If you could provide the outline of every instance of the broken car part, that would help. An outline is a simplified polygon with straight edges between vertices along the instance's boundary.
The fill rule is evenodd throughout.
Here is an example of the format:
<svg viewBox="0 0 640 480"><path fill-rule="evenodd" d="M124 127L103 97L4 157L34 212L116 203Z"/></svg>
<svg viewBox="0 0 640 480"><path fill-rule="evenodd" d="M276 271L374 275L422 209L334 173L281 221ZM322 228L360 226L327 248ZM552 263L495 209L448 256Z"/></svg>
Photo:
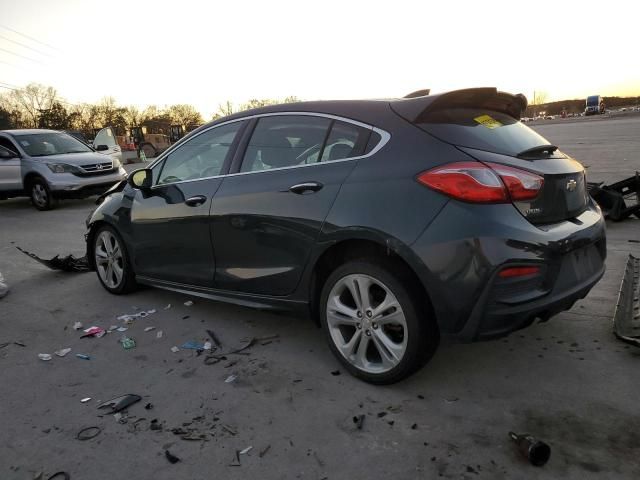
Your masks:
<svg viewBox="0 0 640 480"><path fill-rule="evenodd" d="M601 208L605 217L615 221L624 220L633 214L640 219L640 172L636 172L635 175L615 183L608 185L602 183L588 182L588 192Z"/></svg>
<svg viewBox="0 0 640 480"><path fill-rule="evenodd" d="M36 255L16 246L17 249L26 255L51 269L69 272L76 272L80 273L89 271L89 267L86 256L79 258L77 258L72 255L68 255L62 258L58 255L48 260L40 258Z"/></svg>
<svg viewBox="0 0 640 480"><path fill-rule="evenodd" d="M50 361L52 358L53 357L49 354L44 354L40 353L42 354L38 354L38 358L41 360L46 361Z"/></svg>
<svg viewBox="0 0 640 480"><path fill-rule="evenodd" d="M92 358L88 355L79 353L75 355L77 356L76 357L80 359L86 360L90 360Z"/></svg>
<svg viewBox="0 0 640 480"><path fill-rule="evenodd" d="M141 400L141 396L134 394L127 394L104 402L96 408L101 409L108 407L112 409L105 414L113 414L121 411L125 409L129 406Z"/></svg>
<svg viewBox="0 0 640 480"><path fill-rule="evenodd" d="M71 350L71 348L63 348L65 349L58 350L54 352L56 356L62 357L66 356Z"/></svg>
<svg viewBox="0 0 640 480"><path fill-rule="evenodd" d="M169 450L165 450L165 456L168 461L172 464L174 464L180 462L180 458L170 453Z"/></svg>
<svg viewBox="0 0 640 480"><path fill-rule="evenodd" d="M613 319L613 330L616 337L621 340L632 345L640 347L640 258L629 255L621 283L618 299Z"/></svg>
<svg viewBox="0 0 640 480"><path fill-rule="evenodd" d="M95 438L101 433L102 429L97 426L89 426L91 427L86 427L79 431L76 436L76 439L83 441L89 440Z"/></svg>
<svg viewBox="0 0 640 480"><path fill-rule="evenodd" d="M533 466L543 466L549 460L551 451L549 445L528 434L517 434L513 432L509 432L508 435L516 444L521 452L529 461Z"/></svg>

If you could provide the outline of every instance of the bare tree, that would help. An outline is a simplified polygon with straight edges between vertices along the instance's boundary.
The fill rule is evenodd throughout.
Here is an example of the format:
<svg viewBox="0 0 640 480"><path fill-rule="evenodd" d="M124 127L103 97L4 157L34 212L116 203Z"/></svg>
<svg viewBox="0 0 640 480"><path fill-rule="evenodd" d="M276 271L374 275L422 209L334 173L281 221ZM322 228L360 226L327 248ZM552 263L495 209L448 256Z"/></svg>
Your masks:
<svg viewBox="0 0 640 480"><path fill-rule="evenodd" d="M548 96L547 92L541 91L535 91L534 94L533 101L533 105L540 105L546 103Z"/></svg>
<svg viewBox="0 0 640 480"><path fill-rule="evenodd" d="M184 104L178 104L168 107L167 112L174 124L183 125L187 127L204 123L204 121L201 115L192 105Z"/></svg>
<svg viewBox="0 0 640 480"><path fill-rule="evenodd" d="M22 116L31 127L37 128L39 118L41 111L50 110L58 98L57 92L53 87L49 87L36 83L32 83L21 89L13 90L9 95L15 106L20 112Z"/></svg>
<svg viewBox="0 0 640 480"><path fill-rule="evenodd" d="M124 108L123 115L126 121L129 126L136 126L140 125L144 118L144 114L136 106L131 105Z"/></svg>

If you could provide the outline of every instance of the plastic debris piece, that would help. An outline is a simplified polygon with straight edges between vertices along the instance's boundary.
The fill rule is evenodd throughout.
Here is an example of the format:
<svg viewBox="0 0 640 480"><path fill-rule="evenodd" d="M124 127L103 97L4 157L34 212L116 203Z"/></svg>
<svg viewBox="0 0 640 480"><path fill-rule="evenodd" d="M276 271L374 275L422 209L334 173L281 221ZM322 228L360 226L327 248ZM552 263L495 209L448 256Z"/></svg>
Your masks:
<svg viewBox="0 0 640 480"><path fill-rule="evenodd" d="M136 347L136 343L134 339L129 337L123 336L120 340L122 347L126 350L132 349Z"/></svg>
<svg viewBox="0 0 640 480"><path fill-rule="evenodd" d="M225 379L225 383L230 383L234 382L237 378L237 375L233 374L231 375L230 375Z"/></svg>
<svg viewBox="0 0 640 480"><path fill-rule="evenodd" d="M118 327L116 330L119 332L123 332L128 330L128 328L126 327Z"/></svg>
<svg viewBox="0 0 640 480"><path fill-rule="evenodd" d="M86 333L80 337L82 338L91 337L95 337L100 338L106 333L104 329L100 327L96 326L93 326L83 330Z"/></svg>
<svg viewBox="0 0 640 480"><path fill-rule="evenodd" d="M77 433L76 438L78 440L84 441L92 439L96 437L101 433L102 429L97 426L89 426L91 427L86 427L82 429Z"/></svg>
<svg viewBox="0 0 640 480"><path fill-rule="evenodd" d="M170 453L169 450L165 450L165 456L168 461L172 464L173 464L177 463L181 461L180 458Z"/></svg>
<svg viewBox="0 0 640 480"><path fill-rule="evenodd" d="M211 338L216 346L216 347L220 347L222 345L219 339L216 334L216 333L209 329L206 329L207 333Z"/></svg>
<svg viewBox="0 0 640 480"><path fill-rule="evenodd" d="M543 466L549 460L551 451L550 447L545 443L528 434L517 434L513 432L509 432L508 435L516 444L521 452L529 461L533 466Z"/></svg>
<svg viewBox="0 0 640 480"><path fill-rule="evenodd" d="M114 414L121 411L125 409L131 405L141 400L141 396L134 394L127 394L120 396L104 402L97 406L98 409L102 409L107 407L111 407L111 411L110 411L105 414Z"/></svg>
<svg viewBox="0 0 640 480"><path fill-rule="evenodd" d="M336 371L332 371L331 374L331 375L336 376L338 376L342 373L338 370L334 370Z"/></svg>
<svg viewBox="0 0 640 480"><path fill-rule="evenodd" d="M116 421L121 424L126 424L128 420L128 417L118 412L119 413L115 413L113 416Z"/></svg>
<svg viewBox="0 0 640 480"><path fill-rule="evenodd" d="M193 301L189 300L185 302L184 301L184 305L188 307L192 306L194 303Z"/></svg>
<svg viewBox="0 0 640 480"><path fill-rule="evenodd" d="M180 350L177 346L173 346L172 348L171 346L171 351L174 353L176 353L180 351Z"/></svg>
<svg viewBox="0 0 640 480"><path fill-rule="evenodd" d="M144 332L147 332L155 330L156 327L152 326L151 326L144 328Z"/></svg>
<svg viewBox="0 0 640 480"><path fill-rule="evenodd" d="M83 325L82 322L76 321L73 326L73 327L75 330L79 330L82 329Z"/></svg>
<svg viewBox="0 0 640 480"><path fill-rule="evenodd" d="M90 356L85 354L78 353L77 352L76 357L85 360L90 360L91 358Z"/></svg>
<svg viewBox="0 0 640 480"><path fill-rule="evenodd" d="M230 426L225 424L223 426L222 424L222 429L234 436L237 435L237 431Z"/></svg>
<svg viewBox="0 0 640 480"><path fill-rule="evenodd" d="M171 304L167 304L164 308L164 310L167 310L171 308Z"/></svg>
<svg viewBox="0 0 640 480"><path fill-rule="evenodd" d="M58 255L48 260L40 258L34 254L24 250L16 246L17 249L26 255L53 270L60 270L68 272L89 272L89 267L86 255L82 257L77 258L72 255L68 255L62 258Z"/></svg>
<svg viewBox="0 0 640 480"><path fill-rule="evenodd" d="M61 349L54 352L56 356L62 357L66 356L70 351L71 353L71 348L63 348L65 349Z"/></svg>
<svg viewBox="0 0 640 480"><path fill-rule="evenodd" d="M49 480L70 480L71 477L68 473L63 471L58 471L46 479Z"/></svg>
<svg viewBox="0 0 640 480"><path fill-rule="evenodd" d="M208 341L204 343L203 348L205 350L211 350L212 348L212 343Z"/></svg>
<svg viewBox="0 0 640 480"><path fill-rule="evenodd" d="M112 333L111 332L118 329L119 327L116 325L111 325L107 330L108 333Z"/></svg>
<svg viewBox="0 0 640 480"><path fill-rule="evenodd" d="M204 350L204 344L197 342L193 341L189 341L184 343L181 347L182 349L203 350Z"/></svg>
<svg viewBox="0 0 640 480"><path fill-rule="evenodd" d="M158 339L162 338L163 334L163 331L162 330L158 330L156 334L156 338Z"/></svg>
<svg viewBox="0 0 640 480"><path fill-rule="evenodd" d="M246 454L253 449L253 446L249 446L244 449L238 452L240 456L241 455L245 455Z"/></svg>
<svg viewBox="0 0 640 480"><path fill-rule="evenodd" d="M237 450L236 450L233 458L231 464L230 462L229 466L241 466L239 455L239 451Z"/></svg>
<svg viewBox="0 0 640 480"><path fill-rule="evenodd" d="M39 355L38 353L38 358L43 361L50 361L52 358L53 357L49 354L45 354L41 353Z"/></svg>
<svg viewBox="0 0 640 480"><path fill-rule="evenodd" d="M91 397L87 397L85 398L84 398L80 400L82 404L83 403L86 403L90 401L91 399Z"/></svg>
<svg viewBox="0 0 640 480"><path fill-rule="evenodd" d="M263 449L259 452L259 456L260 458L264 457L269 450L270 450L271 446L270 444Z"/></svg>
<svg viewBox="0 0 640 480"><path fill-rule="evenodd" d="M153 409L153 404L149 403L147 403L144 408L147 410L149 410Z"/></svg>

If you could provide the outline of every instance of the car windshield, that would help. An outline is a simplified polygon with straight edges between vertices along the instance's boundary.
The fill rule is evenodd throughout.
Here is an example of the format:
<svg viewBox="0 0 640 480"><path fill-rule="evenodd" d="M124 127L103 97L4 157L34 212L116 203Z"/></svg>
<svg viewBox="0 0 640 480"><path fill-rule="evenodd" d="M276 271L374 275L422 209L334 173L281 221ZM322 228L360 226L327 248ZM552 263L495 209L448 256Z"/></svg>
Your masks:
<svg viewBox="0 0 640 480"><path fill-rule="evenodd" d="M16 140L27 154L33 157L48 156L52 155L91 152L92 149L75 138L67 134L59 132L48 132L46 133L28 134L16 136Z"/></svg>
<svg viewBox="0 0 640 480"><path fill-rule="evenodd" d="M595 96L592 96L587 98L587 106L598 106L599 103L598 100L599 97Z"/></svg>

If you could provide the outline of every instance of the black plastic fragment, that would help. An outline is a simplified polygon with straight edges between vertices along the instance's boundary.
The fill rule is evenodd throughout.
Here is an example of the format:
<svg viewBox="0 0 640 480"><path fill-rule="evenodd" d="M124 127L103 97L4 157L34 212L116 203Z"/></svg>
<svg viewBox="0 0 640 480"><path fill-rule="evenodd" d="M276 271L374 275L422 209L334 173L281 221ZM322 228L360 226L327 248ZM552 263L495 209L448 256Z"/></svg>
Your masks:
<svg viewBox="0 0 640 480"><path fill-rule="evenodd" d="M59 479L66 480L70 480L71 477L70 477L69 473L62 471L55 473L49 477L48 478L47 480L55 480Z"/></svg>
<svg viewBox="0 0 640 480"><path fill-rule="evenodd" d="M629 255L621 283L618 299L613 319L613 330L616 337L620 340L635 346L640 347L640 258Z"/></svg>
<svg viewBox="0 0 640 480"><path fill-rule="evenodd" d="M16 246L17 249L26 255L51 269L79 273L90 271L86 255L80 258L77 258L72 255L68 255L61 258L57 255L48 260L40 258L36 255Z"/></svg>
<svg viewBox="0 0 640 480"><path fill-rule="evenodd" d="M515 442L523 456L527 458L532 465L537 466L543 466L549 460L551 451L550 447L545 443L528 434L517 434L513 432L509 432L508 434L511 439Z"/></svg>
<svg viewBox="0 0 640 480"><path fill-rule="evenodd" d="M365 420L365 415L363 414L358 415L353 417L353 422L355 423L356 427L358 430L362 430L363 426L364 418Z"/></svg>
<svg viewBox="0 0 640 480"><path fill-rule="evenodd" d="M169 450L165 450L165 456L168 461L172 464L174 464L180 462L181 460L180 458L170 453Z"/></svg>
<svg viewBox="0 0 640 480"><path fill-rule="evenodd" d="M141 396L134 394L127 394L104 402L97 407L98 409L102 409L107 407L111 407L111 411L107 412L107 414L112 414L116 413L125 409L131 405L141 400Z"/></svg>

